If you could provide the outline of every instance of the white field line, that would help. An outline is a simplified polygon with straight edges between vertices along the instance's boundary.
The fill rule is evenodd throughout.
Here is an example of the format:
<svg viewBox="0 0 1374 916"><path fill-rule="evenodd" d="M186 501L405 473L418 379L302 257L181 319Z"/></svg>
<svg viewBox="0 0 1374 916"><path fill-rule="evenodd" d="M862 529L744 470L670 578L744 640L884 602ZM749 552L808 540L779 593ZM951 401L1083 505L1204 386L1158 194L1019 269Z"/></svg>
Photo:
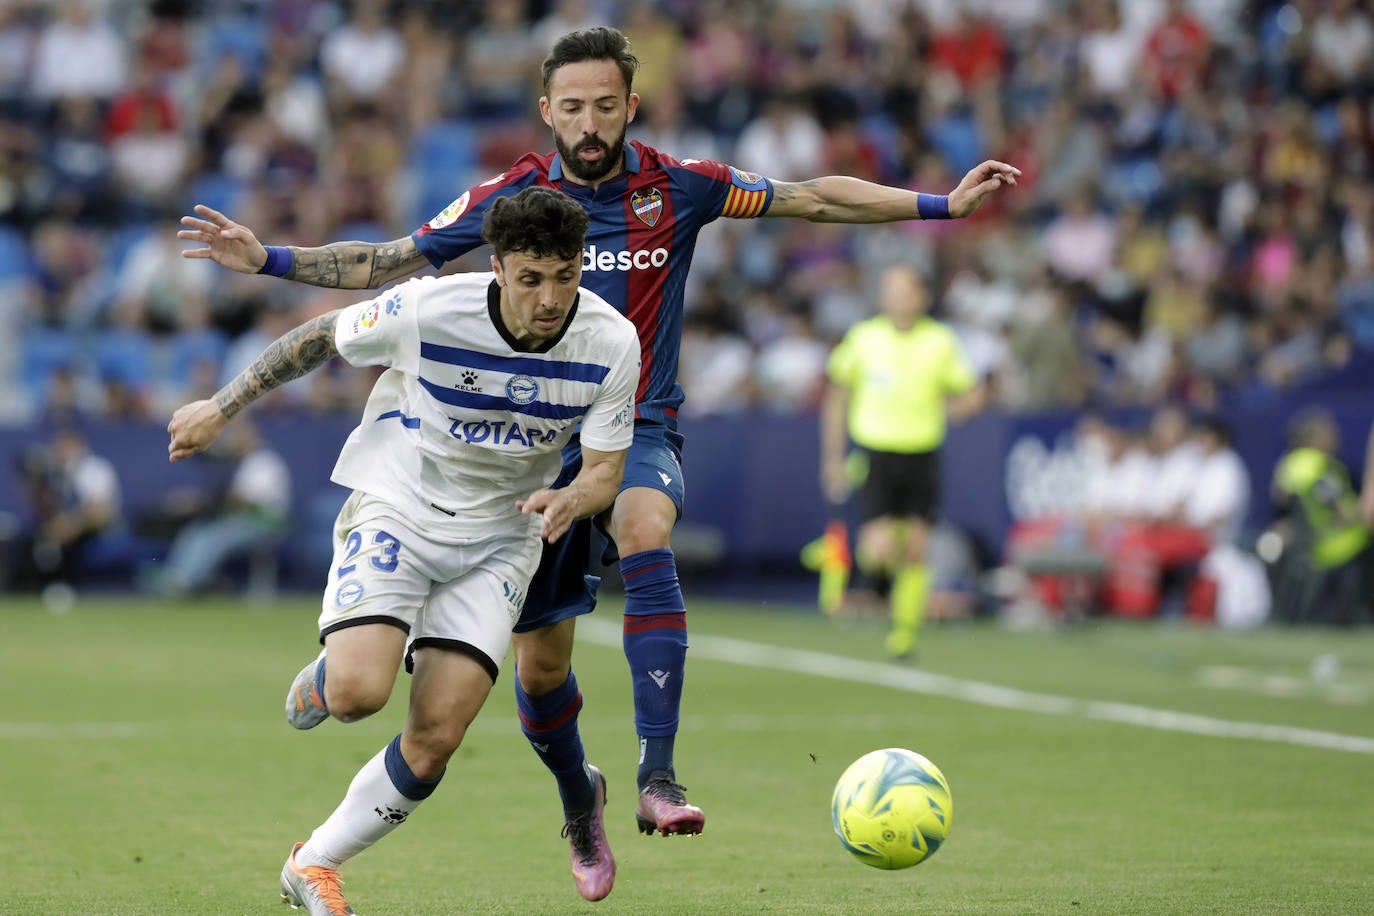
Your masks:
<svg viewBox="0 0 1374 916"><path fill-rule="evenodd" d="M1197 671L1198 684L1208 688L1243 691L1280 699L1299 698L1311 698L1338 705L1363 705L1369 701L1374 691L1359 684L1272 673L1234 666L1204 666Z"/></svg>
<svg viewBox="0 0 1374 916"><path fill-rule="evenodd" d="M911 668L729 638L696 634L691 637L691 657L889 688L912 693L936 696L998 708L1081 718L1213 737L1246 739L1374 755L1374 738L1270 724L1234 721L1122 703L1087 700L1039 693L921 671ZM898 724L897 718L872 715L821 717L801 713L788 716L730 714L723 716L684 716L680 727L685 731L753 732L771 730L794 731L820 728L849 731L882 730ZM106 722L64 723L0 721L0 740L59 739L148 739L174 734L185 738L188 729L158 722ZM622 637L620 626L584 617L578 625L580 639L605 647L620 648ZM217 724L214 733L259 734L287 728L278 720L267 723L257 721ZM582 716L579 720L584 731L617 730L625 726L621 717ZM515 724L486 714L474 726L484 732L516 732ZM321 731L334 736L357 734L355 729L329 727ZM390 727L379 726L384 733L391 734Z"/></svg>
<svg viewBox="0 0 1374 916"><path fill-rule="evenodd" d="M865 662L824 653L775 646L725 637L695 634L690 637L690 657L889 688L915 693L942 697L997 708L1074 717L1212 737L1246 739L1374 755L1374 738L1286 726L1228 720L1129 704L1089 700L1030 692L983 682L956 678L878 662ZM578 624L579 638L604 646L619 647L623 640L620 626L584 617Z"/></svg>

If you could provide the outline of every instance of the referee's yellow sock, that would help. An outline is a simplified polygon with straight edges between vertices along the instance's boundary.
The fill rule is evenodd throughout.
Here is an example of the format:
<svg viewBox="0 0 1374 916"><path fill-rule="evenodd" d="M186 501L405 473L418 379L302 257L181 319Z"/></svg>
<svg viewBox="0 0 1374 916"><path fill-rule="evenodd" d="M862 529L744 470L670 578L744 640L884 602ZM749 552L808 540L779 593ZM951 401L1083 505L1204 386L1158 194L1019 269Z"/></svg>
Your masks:
<svg viewBox="0 0 1374 916"><path fill-rule="evenodd" d="M886 645L888 652L895 656L903 656L914 652L920 627L924 618L930 582L929 568L924 564L912 564L898 571L893 581L891 596L892 628L887 638Z"/></svg>

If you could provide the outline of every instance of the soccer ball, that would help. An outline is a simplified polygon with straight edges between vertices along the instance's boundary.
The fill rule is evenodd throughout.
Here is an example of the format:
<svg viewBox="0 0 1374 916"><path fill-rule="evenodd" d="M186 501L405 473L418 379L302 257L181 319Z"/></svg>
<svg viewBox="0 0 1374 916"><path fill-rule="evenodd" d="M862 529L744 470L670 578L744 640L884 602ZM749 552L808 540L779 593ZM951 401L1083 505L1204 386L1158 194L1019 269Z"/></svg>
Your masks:
<svg viewBox="0 0 1374 916"><path fill-rule="evenodd" d="M919 754L899 747L872 751L852 763L839 778L832 797L832 817L834 830L844 848L863 863L880 869L901 869L919 864L937 851L948 835L952 816L952 797L947 779L931 761Z"/></svg>

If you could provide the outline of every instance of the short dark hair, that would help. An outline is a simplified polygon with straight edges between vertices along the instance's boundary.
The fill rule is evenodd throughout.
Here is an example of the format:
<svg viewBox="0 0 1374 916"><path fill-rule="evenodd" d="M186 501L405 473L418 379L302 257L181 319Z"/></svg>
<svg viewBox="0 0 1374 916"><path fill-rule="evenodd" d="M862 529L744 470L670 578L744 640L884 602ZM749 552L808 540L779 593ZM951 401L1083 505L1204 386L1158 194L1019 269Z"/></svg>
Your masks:
<svg viewBox="0 0 1374 916"><path fill-rule="evenodd" d="M1211 435L1223 444L1230 444L1232 436L1229 424L1222 417L1215 415L1205 415L1197 421L1197 428L1201 431Z"/></svg>
<svg viewBox="0 0 1374 916"><path fill-rule="evenodd" d="M1286 433L1290 448L1312 447L1317 441L1321 432L1335 424L1334 418L1330 411L1321 406L1309 406L1298 411L1288 422Z"/></svg>
<svg viewBox="0 0 1374 916"><path fill-rule="evenodd" d="M482 236L493 248L499 261L509 252L526 252L536 257L554 256L568 260L581 259L588 222L587 212L572 199L551 188L532 185L513 196L499 198L487 212L483 221Z"/></svg>
<svg viewBox="0 0 1374 916"><path fill-rule="evenodd" d="M565 34L556 41L550 54L542 63L542 77L544 92L547 96L554 71L566 65L591 60L610 60L618 66L625 84L627 95L631 91L634 77L639 64L628 39L622 32L612 27L601 26Z"/></svg>

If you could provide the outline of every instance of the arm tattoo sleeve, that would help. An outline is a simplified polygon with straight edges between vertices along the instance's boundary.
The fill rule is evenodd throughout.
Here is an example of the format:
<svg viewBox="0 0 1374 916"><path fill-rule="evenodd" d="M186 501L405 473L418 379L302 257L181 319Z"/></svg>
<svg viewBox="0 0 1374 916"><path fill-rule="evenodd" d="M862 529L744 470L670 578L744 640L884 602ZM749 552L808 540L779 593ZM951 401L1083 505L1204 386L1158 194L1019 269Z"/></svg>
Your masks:
<svg viewBox="0 0 1374 916"><path fill-rule="evenodd" d="M374 246L367 287L372 288L404 274L412 272L420 266L424 259L419 253L413 239L408 237L401 240Z"/></svg>
<svg viewBox="0 0 1374 916"><path fill-rule="evenodd" d="M288 279L328 288L361 288L361 283L348 282L355 267L360 274L371 258L372 244L350 242L333 244L318 248L299 248L294 250L292 269L285 275Z"/></svg>
<svg viewBox="0 0 1374 916"><path fill-rule="evenodd" d="M333 334L340 310L335 310L304 323L283 335L267 347L257 359L215 395L216 404L226 419L231 418L247 405L272 389L310 372L338 354Z"/></svg>
<svg viewBox="0 0 1374 916"><path fill-rule="evenodd" d="M338 242L321 247L293 249L293 265L286 278L327 288L369 289L416 270L426 263L411 237L384 243Z"/></svg>

